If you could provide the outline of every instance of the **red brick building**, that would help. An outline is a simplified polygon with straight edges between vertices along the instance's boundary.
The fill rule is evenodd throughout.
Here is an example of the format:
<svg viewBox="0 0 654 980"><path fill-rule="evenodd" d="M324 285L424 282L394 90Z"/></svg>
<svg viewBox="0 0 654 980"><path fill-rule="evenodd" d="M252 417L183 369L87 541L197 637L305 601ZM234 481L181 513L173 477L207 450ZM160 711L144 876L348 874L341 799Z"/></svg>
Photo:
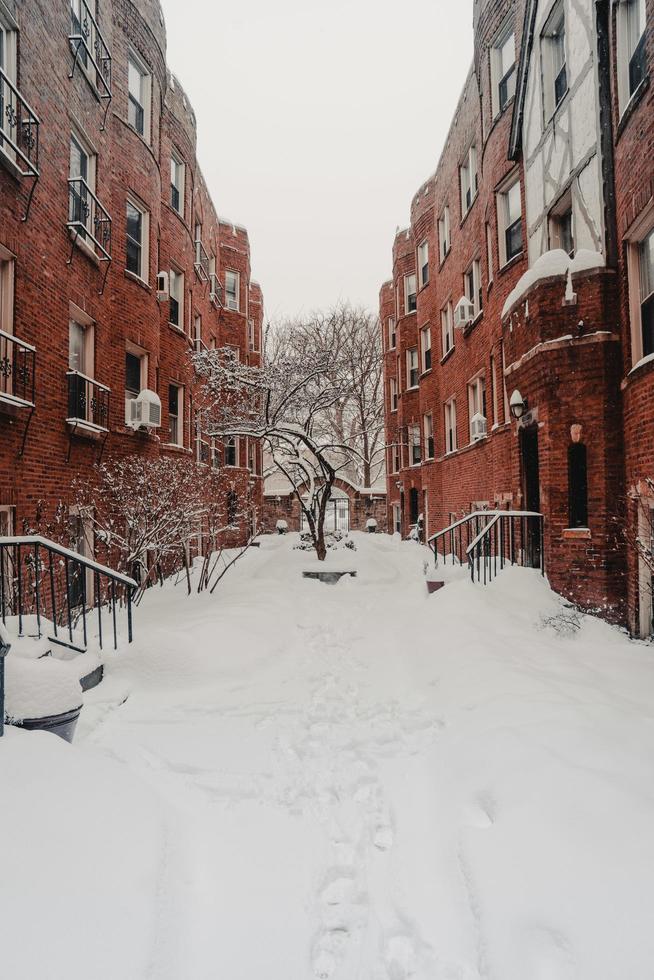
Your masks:
<svg viewBox="0 0 654 980"><path fill-rule="evenodd" d="M196 159L196 123L193 110L179 82L166 67L166 35L158 0L72 0L68 3L0 1L0 392L0 535L32 525L39 500L51 509L59 500L67 504L71 481L89 474L97 461L119 453L171 454L219 471L224 495L235 491L242 505L241 538L261 508L260 448L243 440L225 447L199 432L194 406L195 380L190 358L191 351L233 344L251 364L259 357L263 310L261 289L251 278L247 230L218 216Z"/></svg>
<svg viewBox="0 0 654 980"><path fill-rule="evenodd" d="M406 536L417 523L428 538L471 510L509 508L543 513L545 567L552 586L575 601L647 636L652 632L651 572L628 541L652 528L645 479L654 476L654 444L649 434L654 311L649 304L654 288L654 118L649 84L654 6L649 0L573 3L569 0L476 0L474 7L474 59L437 168L412 199L410 226L395 236L392 280L381 286L380 307L384 344L389 524Z"/></svg>

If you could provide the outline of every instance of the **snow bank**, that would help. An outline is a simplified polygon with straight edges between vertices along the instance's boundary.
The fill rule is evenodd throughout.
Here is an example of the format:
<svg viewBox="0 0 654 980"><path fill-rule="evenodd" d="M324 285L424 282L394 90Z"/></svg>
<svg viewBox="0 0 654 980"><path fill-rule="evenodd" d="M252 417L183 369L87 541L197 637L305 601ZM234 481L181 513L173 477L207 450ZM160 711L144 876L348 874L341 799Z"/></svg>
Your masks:
<svg viewBox="0 0 654 980"><path fill-rule="evenodd" d="M502 319L506 316L519 300L538 282L551 277L564 276L605 266L605 258L601 253L590 250L580 249L571 260L565 250L555 249L543 253L521 277L518 282L505 301L502 312Z"/></svg>
<svg viewBox="0 0 654 980"><path fill-rule="evenodd" d="M63 662L47 657L36 660L15 656L11 652L5 662L5 709L8 719L15 721L59 714L77 708L82 704L83 698L79 682L79 669L74 662Z"/></svg>

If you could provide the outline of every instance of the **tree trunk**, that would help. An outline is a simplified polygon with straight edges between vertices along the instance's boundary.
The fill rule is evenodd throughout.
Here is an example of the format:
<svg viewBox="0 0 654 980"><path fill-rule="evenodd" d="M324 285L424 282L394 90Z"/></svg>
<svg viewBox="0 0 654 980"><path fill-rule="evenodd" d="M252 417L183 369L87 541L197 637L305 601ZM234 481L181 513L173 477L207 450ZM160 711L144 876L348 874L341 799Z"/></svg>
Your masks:
<svg viewBox="0 0 654 980"><path fill-rule="evenodd" d="M316 554L319 561L324 561L326 557L327 551L324 534L324 530L322 526L320 526L316 534L315 545Z"/></svg>

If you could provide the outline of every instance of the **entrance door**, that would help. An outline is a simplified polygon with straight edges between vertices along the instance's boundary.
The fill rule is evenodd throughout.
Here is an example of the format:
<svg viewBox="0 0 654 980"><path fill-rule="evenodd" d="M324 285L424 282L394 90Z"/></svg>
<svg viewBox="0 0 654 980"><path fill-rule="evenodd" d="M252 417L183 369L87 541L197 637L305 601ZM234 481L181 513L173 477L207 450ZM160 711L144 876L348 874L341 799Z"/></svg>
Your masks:
<svg viewBox="0 0 654 980"><path fill-rule="evenodd" d="M538 427L534 425L521 430L520 439L521 462L524 510L540 513L540 491L538 441ZM526 520L526 532L523 544L525 565L532 567L540 567L540 523L538 519L532 518Z"/></svg>
<svg viewBox="0 0 654 980"><path fill-rule="evenodd" d="M419 493L417 488L411 487L409 494L410 516L410 523L412 526L418 524L419 512Z"/></svg>

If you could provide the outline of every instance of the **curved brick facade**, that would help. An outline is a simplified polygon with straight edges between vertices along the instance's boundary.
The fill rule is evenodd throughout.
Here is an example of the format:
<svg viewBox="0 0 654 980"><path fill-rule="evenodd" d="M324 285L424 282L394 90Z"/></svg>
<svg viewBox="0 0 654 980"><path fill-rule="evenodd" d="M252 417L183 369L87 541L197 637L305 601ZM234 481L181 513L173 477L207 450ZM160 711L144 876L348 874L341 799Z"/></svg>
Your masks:
<svg viewBox="0 0 654 980"><path fill-rule="evenodd" d="M196 159L196 119L182 87L165 66L165 24L157 1L99 0L96 20L111 61L111 101L91 62L96 34L83 3L80 8L81 35L90 30L87 54L82 46L75 65L75 26L69 6L32 0L0 9L13 51L3 84L5 101L12 100L25 125L27 103L39 119L39 174L27 220L23 221L33 177L17 173L28 169L6 141L0 147L0 196L1 328L36 349L34 406L31 410L31 350L5 338L0 341L0 360L5 368L0 381L0 533L33 524L38 500L51 510L59 500L67 502L71 480L89 473L101 455L171 453L219 469L225 495L233 488L255 521L261 503L260 448L240 445L229 459L197 429L193 407L195 381L189 356L194 347L233 344L250 363L259 357L263 310L261 288L251 281L248 232L218 217ZM111 219L110 263L84 232L73 241L69 182L72 135L87 155L86 181ZM157 391L163 405L160 429L138 432L126 424L129 371L127 353L140 358L138 387ZM83 357L84 375L111 389L107 413L99 408L106 398L101 389L88 387L84 401L70 392L67 372L74 356ZM137 261L129 255L126 222L128 200L142 212L138 274L128 268ZM157 296L157 274L174 270L179 276L177 317L170 301ZM129 60L141 72L141 116L130 110ZM83 354L73 355L68 324L72 318L84 329ZM171 186L171 155L178 159L183 174L177 208ZM227 306L226 276L238 274L237 297ZM92 203L88 227L93 233L96 212ZM177 423L169 416L177 398Z"/></svg>

